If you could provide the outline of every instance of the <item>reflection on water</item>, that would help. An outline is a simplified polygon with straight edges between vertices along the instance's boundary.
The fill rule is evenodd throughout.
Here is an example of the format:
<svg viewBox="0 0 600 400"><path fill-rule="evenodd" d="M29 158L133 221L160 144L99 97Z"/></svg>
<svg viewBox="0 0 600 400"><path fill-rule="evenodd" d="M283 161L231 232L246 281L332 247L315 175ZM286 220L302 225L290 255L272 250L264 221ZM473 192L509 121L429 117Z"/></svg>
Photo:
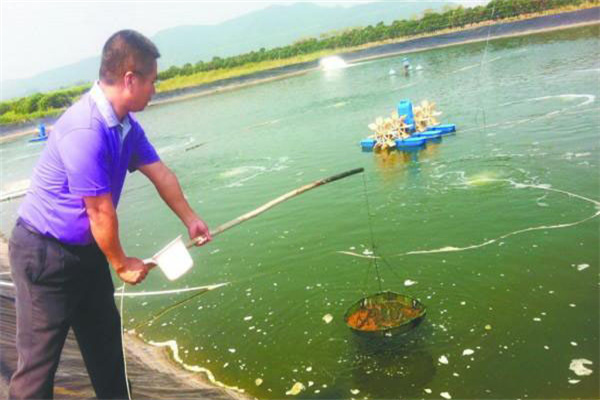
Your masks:
<svg viewBox="0 0 600 400"><path fill-rule="evenodd" d="M428 140L425 145L419 146L414 148L383 150L373 152L373 158L378 171L384 182L389 183L397 182L399 177L408 176L415 176L419 174L421 170L423 162L436 160L440 145L442 144L442 138L436 138L438 139Z"/></svg>
<svg viewBox="0 0 600 400"><path fill-rule="evenodd" d="M430 353L426 344L428 328L425 326L421 326L418 333L414 331L399 336L372 338L368 339L355 336L353 342L357 349L357 353L351 364L354 387L368 387L368 392L360 394L371 398L389 399L402 397L407 398L421 397L436 373L436 365L433 357ZM396 385L388 385L391 380L399 383Z"/></svg>

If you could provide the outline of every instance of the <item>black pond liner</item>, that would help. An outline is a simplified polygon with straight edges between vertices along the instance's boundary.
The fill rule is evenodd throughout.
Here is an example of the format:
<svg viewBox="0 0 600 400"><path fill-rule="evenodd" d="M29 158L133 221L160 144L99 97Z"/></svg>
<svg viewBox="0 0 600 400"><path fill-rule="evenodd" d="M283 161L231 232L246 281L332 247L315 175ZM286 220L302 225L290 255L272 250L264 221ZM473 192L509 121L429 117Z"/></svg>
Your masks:
<svg viewBox="0 0 600 400"><path fill-rule="evenodd" d="M364 337L384 337L395 336L406 332L417 326L423 319L426 314L426 308L420 301L405 295L389 291L385 291L371 295L360 300L351 306L344 315L344 319L348 327L357 334Z"/></svg>

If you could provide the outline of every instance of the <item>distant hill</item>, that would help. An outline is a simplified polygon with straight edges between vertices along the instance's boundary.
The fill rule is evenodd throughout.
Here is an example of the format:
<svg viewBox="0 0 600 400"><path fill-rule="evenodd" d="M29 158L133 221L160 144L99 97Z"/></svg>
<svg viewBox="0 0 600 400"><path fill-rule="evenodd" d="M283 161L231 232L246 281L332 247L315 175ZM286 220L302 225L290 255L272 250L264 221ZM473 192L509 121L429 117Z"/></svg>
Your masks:
<svg viewBox="0 0 600 400"><path fill-rule="evenodd" d="M159 69L165 69L173 65L181 66L186 63L194 63L200 60L209 61L215 56L226 57L264 48L270 48L287 45L305 37L318 37L322 34L346 28L372 25L382 22L388 24L395 20L416 17L428 9L438 10L450 3L440 2L378 2L358 5L346 8L342 7L325 7L310 3L298 3L286 6L276 5L215 25L180 26L159 32L151 38L157 45L162 55L159 61ZM27 79L9 80L2 82L2 100L24 96L37 92L43 92L84 82L89 82L97 78L99 66L99 57L92 57L69 65L44 72Z"/></svg>

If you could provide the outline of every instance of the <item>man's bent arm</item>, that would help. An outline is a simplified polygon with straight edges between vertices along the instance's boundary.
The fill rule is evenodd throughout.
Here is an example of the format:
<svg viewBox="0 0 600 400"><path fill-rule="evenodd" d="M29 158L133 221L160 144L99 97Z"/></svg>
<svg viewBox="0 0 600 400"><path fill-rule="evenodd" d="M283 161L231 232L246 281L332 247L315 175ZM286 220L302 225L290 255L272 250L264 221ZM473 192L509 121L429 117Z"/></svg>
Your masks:
<svg viewBox="0 0 600 400"><path fill-rule="evenodd" d="M139 259L127 257L124 252L119 239L117 215L110 192L102 195L96 196L84 197L84 201L90 222L90 226L92 234L98 245L122 280L128 283L136 284L143 280L148 270Z"/></svg>
<svg viewBox="0 0 600 400"><path fill-rule="evenodd" d="M84 197L86 209L90 222L90 227L95 240L117 272L122 268L126 257L119 240L118 231L118 221L111 194L107 193L99 196Z"/></svg>
<svg viewBox="0 0 600 400"><path fill-rule="evenodd" d="M204 236L207 241L211 239L209 231L206 225L197 215L190 206L184 196L178 180L175 174L161 161L158 161L153 163L144 165L139 168L142 173L150 179L165 202L187 227L191 238L195 238L199 236Z"/></svg>

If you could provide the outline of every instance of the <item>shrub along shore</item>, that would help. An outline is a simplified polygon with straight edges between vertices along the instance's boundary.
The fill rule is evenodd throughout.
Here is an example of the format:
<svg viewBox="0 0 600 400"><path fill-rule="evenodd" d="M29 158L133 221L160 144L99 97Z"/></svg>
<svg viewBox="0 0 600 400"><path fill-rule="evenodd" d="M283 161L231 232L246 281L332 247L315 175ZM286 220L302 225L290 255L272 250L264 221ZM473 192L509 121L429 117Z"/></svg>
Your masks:
<svg viewBox="0 0 600 400"><path fill-rule="evenodd" d="M307 39L288 46L248 53L226 58L215 57L209 62L200 61L194 65L188 63L182 67L172 67L159 73L159 80L154 104L188 97L200 91L205 94L227 87L237 87L301 73L318 66L318 60L325 56L336 54L353 61L436 47L435 38L463 31L475 31L479 28L490 32L488 27L509 22L528 20L541 16L554 15L571 11L596 7L600 4L600 0L492 0L487 5L470 8L456 7L441 13L426 13L420 20L400 20L387 25L382 23L364 28L357 28L317 39ZM30 133L36 121L50 122L90 88L88 84L66 89L36 94L10 101L0 102L0 135L4 136L16 133ZM481 35L461 38L454 37L451 44L444 40L444 45L455 44L468 41L482 40ZM543 24L530 30L537 31L552 28ZM566 27L558 18L549 24ZM506 36L511 33L503 32L490 37ZM578 24L576 20L567 22L567 26ZM515 34L524 34L517 29Z"/></svg>

